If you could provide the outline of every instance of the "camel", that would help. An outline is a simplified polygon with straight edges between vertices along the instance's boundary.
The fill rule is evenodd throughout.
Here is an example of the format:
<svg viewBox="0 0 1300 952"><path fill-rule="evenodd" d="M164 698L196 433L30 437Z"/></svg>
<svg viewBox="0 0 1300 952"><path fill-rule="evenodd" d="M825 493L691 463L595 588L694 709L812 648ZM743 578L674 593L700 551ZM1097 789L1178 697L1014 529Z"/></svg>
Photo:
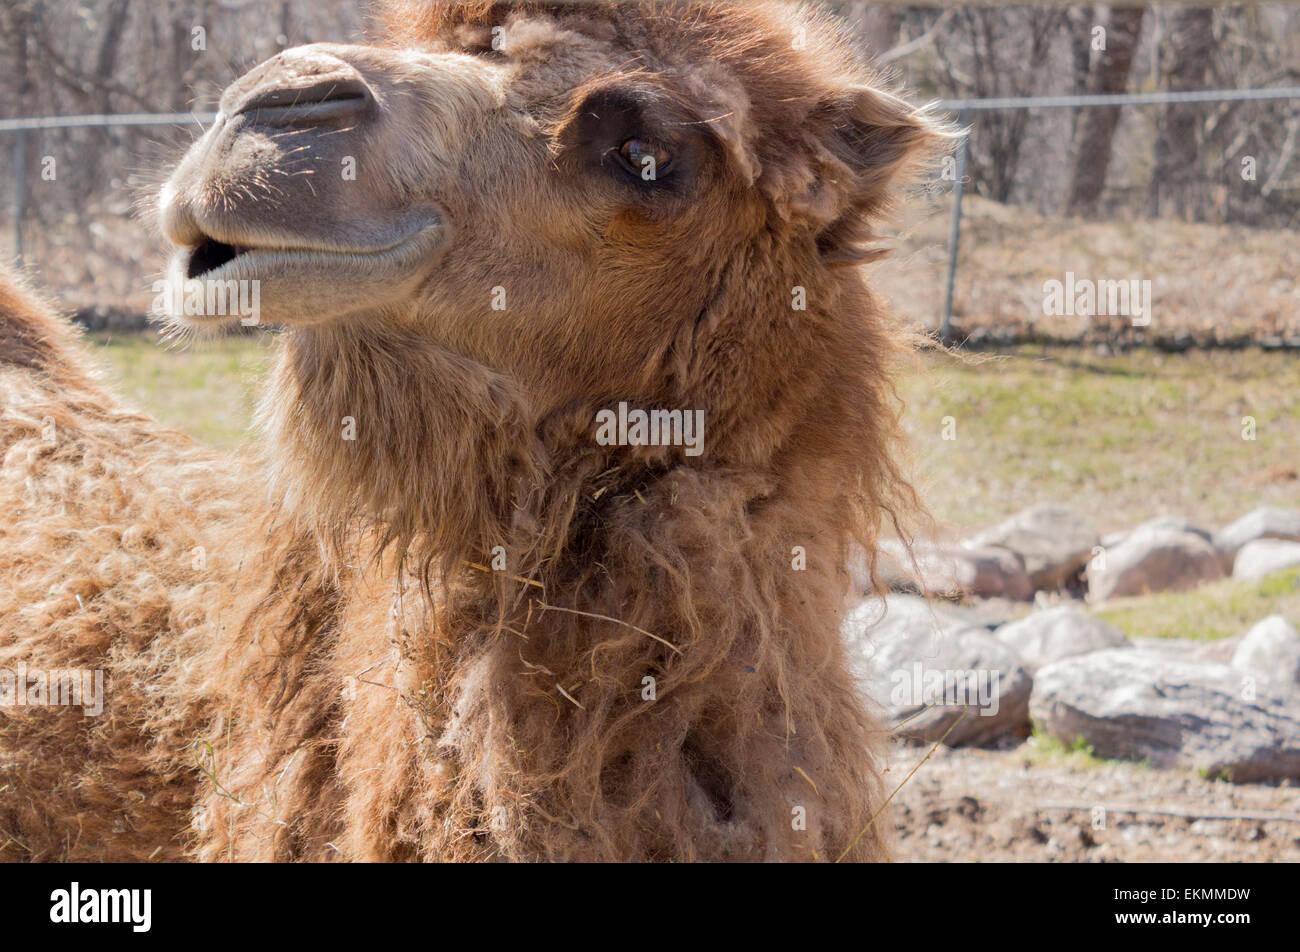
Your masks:
<svg viewBox="0 0 1300 952"><path fill-rule="evenodd" d="M895 187L951 133L867 71L829 16L782 3L390 3L373 46L317 44L286 50L238 79L159 194L158 221L176 249L168 273L176 282L256 282L261 321L283 327L257 418L259 453L247 459L218 454L132 410L110 394L74 332L13 275L0 282L0 670L102 672L103 713L40 702L0 707L0 856L22 860L385 861L414 860L866 860L886 857L880 729L850 673L839 631L850 589L849 552L872 552L884 524L902 532L921 507L906 478L893 373L907 340L864 281ZM182 333L207 334L233 318L176 306L169 323ZM701 426L688 446L677 421Z"/></svg>

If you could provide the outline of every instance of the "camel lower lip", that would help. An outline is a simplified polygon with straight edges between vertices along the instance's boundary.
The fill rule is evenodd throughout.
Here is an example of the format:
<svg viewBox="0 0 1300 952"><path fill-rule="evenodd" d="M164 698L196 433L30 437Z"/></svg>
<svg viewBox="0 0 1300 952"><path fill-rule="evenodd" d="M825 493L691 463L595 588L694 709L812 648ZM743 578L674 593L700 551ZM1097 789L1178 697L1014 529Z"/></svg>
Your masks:
<svg viewBox="0 0 1300 952"><path fill-rule="evenodd" d="M190 250L179 253L186 261L184 272L187 280L243 280L259 278L261 274L278 267L289 265L298 265L311 267L314 263L327 268L330 262L358 261L376 257L390 251L326 251L314 249L274 248L245 248L222 264L195 274L190 273L188 263L194 252Z"/></svg>
<svg viewBox="0 0 1300 952"><path fill-rule="evenodd" d="M384 285L420 269L446 241L446 230L440 216L430 215L397 242L377 248L336 249L254 246L210 239L198 245L181 248L174 254L165 284L168 295L165 305L155 306L163 314L188 323L220 324L245 314L233 312L229 299L233 294L242 306L270 306L270 314L296 318L294 302L327 301L330 295L347 296L372 290L381 294ZM210 261L221 262L191 274L197 255L204 266Z"/></svg>
<svg viewBox="0 0 1300 952"><path fill-rule="evenodd" d="M376 262L390 256L399 256L422 238L438 231L438 224L427 225L392 245L376 249L325 249L305 247L261 247L246 245L227 245L236 249L231 257L219 265L191 274L191 262L203 245L179 250L176 255L176 263L187 280L245 280L259 278L266 272L279 268L316 265L324 269L348 262Z"/></svg>

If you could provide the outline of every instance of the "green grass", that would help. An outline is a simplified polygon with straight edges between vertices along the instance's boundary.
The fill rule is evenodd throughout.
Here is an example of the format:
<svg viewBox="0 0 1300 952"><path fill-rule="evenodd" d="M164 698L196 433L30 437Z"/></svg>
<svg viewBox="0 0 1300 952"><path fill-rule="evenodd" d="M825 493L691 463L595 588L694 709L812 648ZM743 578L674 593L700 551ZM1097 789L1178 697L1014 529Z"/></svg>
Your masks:
<svg viewBox="0 0 1300 952"><path fill-rule="evenodd" d="M1293 354L1253 351L1168 354L1144 350L1103 358L1086 349L1023 347L1003 356L958 358L939 353L922 354L899 388L907 406L905 422L914 445L922 495L940 519L960 527L984 525L1040 500L1070 502L1088 512L1102 533L1124 528L1158 514L1181 515L1212 529L1264 503L1295 507L1300 495L1300 362ZM1256 420L1256 440L1243 440L1241 420L1248 415ZM955 420L956 440L943 440L943 418Z"/></svg>
<svg viewBox="0 0 1300 952"><path fill-rule="evenodd" d="M1207 584L1186 592L1156 594L1113 599L1094 610L1095 614L1124 631L1130 637L1184 638L1209 641L1238 634L1268 615L1280 613L1294 624L1300 621L1300 569L1287 569L1256 580L1243 581L1228 579Z"/></svg>
<svg viewBox="0 0 1300 952"><path fill-rule="evenodd" d="M1127 527L1158 514L1181 515L1212 529L1264 503L1291 507L1300 504L1300 365L1294 354L1253 351L1164 354L1148 350L1102 357L1087 349L1022 347L1003 355L959 358L936 352L920 353L899 382L921 495L941 521L963 529L984 526L1038 501L1066 501L1088 512L1102 533ZM268 365L271 342L268 336L222 338L187 350L161 350L150 335L94 336L121 392L144 409L214 446L235 447L246 441L258 380ZM1241 439L1241 417L1255 417L1257 440ZM942 440L943 419L955 418L956 440Z"/></svg>
<svg viewBox="0 0 1300 952"><path fill-rule="evenodd" d="M251 437L250 424L261 378L270 365L271 338L263 336L231 336L194 344L183 350L163 348L153 334L95 334L89 336L109 373L110 384L120 396L169 425L178 428L202 442L231 450L245 444Z"/></svg>
<svg viewBox="0 0 1300 952"><path fill-rule="evenodd" d="M1095 768L1115 761L1097 756L1091 746L1080 736L1068 744L1044 732L1039 723L1033 722L1031 735L1024 745L1017 749L1017 755L1021 756L1030 766L1050 766L1080 768Z"/></svg>

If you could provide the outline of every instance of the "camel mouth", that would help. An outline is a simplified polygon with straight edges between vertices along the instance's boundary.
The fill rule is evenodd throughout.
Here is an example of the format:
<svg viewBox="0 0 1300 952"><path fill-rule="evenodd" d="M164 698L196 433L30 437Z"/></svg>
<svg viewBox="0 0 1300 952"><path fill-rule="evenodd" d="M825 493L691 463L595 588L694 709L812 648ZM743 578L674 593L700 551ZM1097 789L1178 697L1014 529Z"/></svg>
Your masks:
<svg viewBox="0 0 1300 952"><path fill-rule="evenodd" d="M396 220L356 235L356 240L343 243L275 235L254 238L195 227L184 244L178 244L167 269L166 294L157 307L162 315L185 324L208 324L235 316L221 295L247 295L249 306L266 309L269 319L281 323L316 323L335 311L340 301L359 302L378 301L434 265L451 233L439 211L426 205L405 210Z"/></svg>
<svg viewBox="0 0 1300 952"><path fill-rule="evenodd" d="M185 267L185 276L190 279L199 279L251 249L247 246L230 244L211 238L205 238L191 249Z"/></svg>
<svg viewBox="0 0 1300 952"><path fill-rule="evenodd" d="M230 242L205 234L194 244L180 247L176 253L176 263L186 279L211 280L260 277L258 273L268 266L274 270L293 263L304 264L319 262L326 268L345 262L377 262L402 255L416 245L428 245L424 239L442 232L442 220L433 215L400 238L390 243L378 246L328 247L322 245L260 244Z"/></svg>

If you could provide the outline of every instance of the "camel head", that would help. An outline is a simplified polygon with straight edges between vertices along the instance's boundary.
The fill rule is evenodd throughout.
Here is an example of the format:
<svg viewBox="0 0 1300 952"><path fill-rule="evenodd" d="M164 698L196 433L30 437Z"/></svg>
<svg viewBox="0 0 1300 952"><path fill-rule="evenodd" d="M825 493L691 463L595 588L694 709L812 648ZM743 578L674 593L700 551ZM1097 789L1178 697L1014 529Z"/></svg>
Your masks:
<svg viewBox="0 0 1300 952"><path fill-rule="evenodd" d="M890 92L862 67L829 21L791 4L668 3L391 4L375 46L316 44L287 50L250 71L225 90L217 119L166 182L159 199L163 228L175 246L173 280L258 282L259 320L287 325L287 353L266 409L288 441L315 427L306 456L337 456L340 419L354 418L362 435L326 468L382 509L398 500L410 508L410 484L379 487L403 469L397 450L463 454L453 465L475 466L468 431L502 432L502 419L520 417L520 435L558 413L571 413L590 440L590 410L615 403L706 410L714 461L766 464L816 408L817 394L807 380L855 357L872 333L863 323L854 266L875 257L869 225L885 205L889 183L939 136L928 117ZM228 318L175 314L176 321L200 328Z"/></svg>

